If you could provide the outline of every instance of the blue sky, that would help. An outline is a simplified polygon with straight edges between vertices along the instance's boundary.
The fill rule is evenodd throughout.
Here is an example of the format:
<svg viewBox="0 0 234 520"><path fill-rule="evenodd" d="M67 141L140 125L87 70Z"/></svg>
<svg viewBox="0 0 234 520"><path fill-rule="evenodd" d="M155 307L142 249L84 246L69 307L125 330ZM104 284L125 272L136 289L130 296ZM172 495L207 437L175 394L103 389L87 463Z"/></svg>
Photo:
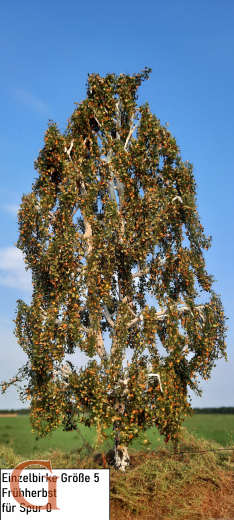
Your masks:
<svg viewBox="0 0 234 520"><path fill-rule="evenodd" d="M213 287L221 297L228 320L227 347L228 363L219 359L210 380L202 382L203 395L201 399L190 392L193 406L234 406L234 373L233 278L232 264L234 255L233 226L233 184L234 56L234 0L147 0L143 2L136 0L120 0L116 3L105 0L84 2L69 0L65 3L60 1L0 0L0 41L1 45L0 124L1 161L0 172L0 316L1 352L0 381L11 378L28 359L13 336L16 300L20 298L30 304L31 288L30 273L25 271L21 254L14 245L18 237L17 212L23 193L29 193L35 177L34 162L42 145L49 118L58 123L61 130L65 129L67 121L74 109L74 103L83 100L86 95L87 73L97 72L104 77L109 71L117 74L138 72L146 66L153 69L150 80L142 84L138 103L149 102L151 110L163 124L169 123L169 129L180 147L182 159L193 163L197 189L198 210L207 236L213 236L213 245L205 255L207 268L217 281ZM0 396L0 408L28 407L19 401L17 390L13 389ZM78 352L72 359L76 365L85 364Z"/></svg>

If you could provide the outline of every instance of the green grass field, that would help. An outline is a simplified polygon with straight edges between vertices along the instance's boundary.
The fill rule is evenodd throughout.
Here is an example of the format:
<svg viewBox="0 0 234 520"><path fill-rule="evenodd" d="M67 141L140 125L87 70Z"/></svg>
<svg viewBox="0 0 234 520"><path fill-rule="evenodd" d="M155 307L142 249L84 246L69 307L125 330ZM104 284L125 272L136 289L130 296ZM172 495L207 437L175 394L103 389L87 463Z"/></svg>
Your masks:
<svg viewBox="0 0 234 520"><path fill-rule="evenodd" d="M0 445L8 446L12 448L16 454L21 456L24 460L34 453L39 451L60 450L63 452L68 452L76 446L81 446L83 442L81 437L77 431L65 432L60 428L54 431L51 437L35 440L35 434L31 432L31 425L28 416L19 416L17 417L0 417ZM196 414L190 418L185 418L183 425L188 431L202 437L207 440L212 440L225 447L230 440L230 436L234 430L234 415L216 414ZM148 440L152 443L151 447L153 449L160 445L164 444L163 439L156 428L151 428L147 433ZM84 439L93 446L95 444L96 432L94 428L90 429L80 424L80 431ZM142 449L140 443L136 441L132 443L131 449L137 450ZM108 442L104 443L103 447L106 451L113 446Z"/></svg>

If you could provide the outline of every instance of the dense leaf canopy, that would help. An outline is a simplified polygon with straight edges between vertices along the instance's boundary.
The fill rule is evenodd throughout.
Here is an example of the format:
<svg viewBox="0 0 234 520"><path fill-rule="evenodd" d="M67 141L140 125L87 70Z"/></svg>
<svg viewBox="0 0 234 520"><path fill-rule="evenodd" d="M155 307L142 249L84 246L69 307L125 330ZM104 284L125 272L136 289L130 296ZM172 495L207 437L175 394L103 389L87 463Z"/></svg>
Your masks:
<svg viewBox="0 0 234 520"><path fill-rule="evenodd" d="M35 164L38 175L30 193L23 196L18 216L20 234L17 246L24 254L26 265L32 272L33 290L31 306L19 300L16 321L16 337L30 360L12 381L3 384L3 392L11 384L16 384L26 376L29 385L20 394L22 399L31 398L31 422L38 436L42 436L63 424L66 430L74 428L74 410L87 426L99 424L105 437L105 429L114 424L114 436L118 432L122 443L127 445L151 425L156 425L167 442L170 438L177 445L183 416L193 412L188 399L188 387L201 394L196 381L197 374L207 380L216 359L225 356L225 318L221 301L212 289L213 278L206 271L202 250L210 248L211 238L206 237L198 215L196 203L196 186L191 163L182 161L176 140L151 112L148 104L137 107L137 91L142 81L149 78L150 68L132 76L109 74L104 78L95 73L88 77L86 100L76 106L63 135L55 123L50 122L44 138L44 145ZM89 357L86 368L76 369L72 363L62 364L66 354L72 354L78 348ZM198 290L209 292L209 300L203 305L197 303ZM107 350L103 336L104 331L110 332L111 350ZM124 361L127 346L132 349L132 358L125 368ZM165 349L164 360L159 355L159 341ZM156 305L147 304L147 293L152 295Z"/></svg>

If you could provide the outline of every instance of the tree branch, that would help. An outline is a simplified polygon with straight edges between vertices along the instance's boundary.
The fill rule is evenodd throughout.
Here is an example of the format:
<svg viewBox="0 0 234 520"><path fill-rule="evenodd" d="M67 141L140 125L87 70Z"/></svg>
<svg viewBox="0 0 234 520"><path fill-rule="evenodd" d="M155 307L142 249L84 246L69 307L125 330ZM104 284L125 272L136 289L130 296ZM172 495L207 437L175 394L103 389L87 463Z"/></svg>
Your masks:
<svg viewBox="0 0 234 520"><path fill-rule="evenodd" d="M163 394L163 391L161 383L160 375L157 373L155 374L148 374L149 379L150 378L154 378L154 377L158 379L159 384L160 388L160 390Z"/></svg>
<svg viewBox="0 0 234 520"><path fill-rule="evenodd" d="M173 203L175 200L179 200L182 204L183 202L180 196L175 196L172 200Z"/></svg>
<svg viewBox="0 0 234 520"><path fill-rule="evenodd" d="M141 322L142 320L143 322L142 310L132 321L127 324L127 328L129 328L137 323Z"/></svg>
<svg viewBox="0 0 234 520"><path fill-rule="evenodd" d="M125 152L127 151L126 149L129 141L136 128L137 128L140 122L140 120L135 126L130 129L128 136L125 143L124 148Z"/></svg>
<svg viewBox="0 0 234 520"><path fill-rule="evenodd" d="M49 210L49 215L51 218L51 219L53 222L56 221L56 218L54 214L50 211Z"/></svg>
<svg viewBox="0 0 234 520"><path fill-rule="evenodd" d="M122 104L120 98L119 98L116 104L116 119L117 127L120 128L121 124L121 108ZM116 135L116 137L119 141L120 139L120 135L117 130Z"/></svg>
<svg viewBox="0 0 234 520"><path fill-rule="evenodd" d="M115 328L115 324L112 319L108 309L106 305L103 302L103 311L102 311L107 321L111 326L113 328Z"/></svg>
<svg viewBox="0 0 234 520"><path fill-rule="evenodd" d="M63 367L54 368L53 371L54 376L57 377L60 375L62 376L64 386L66 386L67 387L69 383L66 382L66 381L71 373L71 371L67 364L62 366ZM55 399L55 396L54 397Z"/></svg>
<svg viewBox="0 0 234 520"><path fill-rule="evenodd" d="M167 309L163 309L162 311L157 312L156 317L156 319L161 320L165 318L168 314L167 313ZM193 317L195 317L194 316L189 306L184 305L183 307L177 308L177 310L179 313L187 311L190 311ZM204 322L204 320L203 313L202 316L201 315L201 309L204 308L204 305L199 305L195 307L199 310L200 317L201 316Z"/></svg>
<svg viewBox="0 0 234 520"><path fill-rule="evenodd" d="M88 239L88 242L87 255L89 255L92 249L91 240L92 234L92 230L91 226L87 220L86 221L85 216L83 216L84 221L85 233L82 235L84 239ZM85 185L82 174L81 173L76 167L75 169L78 175L78 178L76 179L77 189L80 190L81 194L83 195L87 195L87 191L85 187ZM66 146L64 149L64 152L67 153L70 162L73 164L73 162L70 156L71 151L74 143L73 139L68 150ZM87 139L87 138L82 142L84 146ZM76 209L74 213L73 211L73 217L76 211Z"/></svg>
<svg viewBox="0 0 234 520"><path fill-rule="evenodd" d="M114 183L114 179L113 181L114 177L113 172L111 172L111 180L108 180L108 185L107 190L110 196L111 200L114 200L116 202L115 188Z"/></svg>
<svg viewBox="0 0 234 520"><path fill-rule="evenodd" d="M127 378L119 380L118 384L115 386L119 387L121 384L121 383L125 385L126 388L125 389L123 392L123 395L126 395L128 392L127 385L128 387L128 382L130 379L128 376Z"/></svg>
<svg viewBox="0 0 234 520"><path fill-rule="evenodd" d="M133 279L137 277L140 277L149 273L150 269L151 268L146 268L145 270L141 271L137 271L137 272L132 274L132 277Z"/></svg>
<svg viewBox="0 0 234 520"><path fill-rule="evenodd" d="M148 378L157 378L159 383L160 389L160 390L163 394L163 390L161 382L160 374L156 373L157 374L152 374L151 371L152 371L152 367L147 364L147 369L148 373L147 374ZM130 378L128 376L127 378L119 380L117 387L121 386L120 385L120 384L124 384L126 388L125 389L123 392L123 395L126 395L128 392L128 388L127 390L128 383L130 380ZM147 385L147 390L148 388L148 383Z"/></svg>
<svg viewBox="0 0 234 520"><path fill-rule="evenodd" d="M66 146L64 149L64 152L67 153L68 156L70 161L72 162L72 160L70 154L73 147L74 141L75 140L72 140L70 146L68 150Z"/></svg>
<svg viewBox="0 0 234 520"><path fill-rule="evenodd" d="M99 355L100 359L104 359L103 358L108 360L109 358L110 357L105 348L101 331L95 332L92 328L88 328L82 325L81 324L81 328L85 333L95 335L97 342L95 346L96 353Z"/></svg>
<svg viewBox="0 0 234 520"><path fill-rule="evenodd" d="M94 113L94 117L99 126L100 129L101 127L101 125L97 117L97 115L95 110L92 106L92 109Z"/></svg>
<svg viewBox="0 0 234 520"><path fill-rule="evenodd" d="M104 345L102 334L102 333L103 332L99 331L96 336L97 341L96 350L97 353L101 359L104 359L109 360L110 357L105 348Z"/></svg>
<svg viewBox="0 0 234 520"><path fill-rule="evenodd" d="M141 271L141 270L136 272L132 274L132 278L140 277L149 273L150 269L149 267L145 269ZM167 259L160 259L159 264L160 266L164 265L164 264L166 260Z"/></svg>

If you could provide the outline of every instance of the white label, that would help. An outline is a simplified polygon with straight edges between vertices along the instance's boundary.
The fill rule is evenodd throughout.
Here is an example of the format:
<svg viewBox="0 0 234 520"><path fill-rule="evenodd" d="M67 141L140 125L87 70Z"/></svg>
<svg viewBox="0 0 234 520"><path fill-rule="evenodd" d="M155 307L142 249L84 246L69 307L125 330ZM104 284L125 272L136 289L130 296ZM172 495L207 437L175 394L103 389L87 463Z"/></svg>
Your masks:
<svg viewBox="0 0 234 520"><path fill-rule="evenodd" d="M46 469L27 469L17 470L7 469L1 469L1 510L0 519L13 519L15 520L35 517L39 520L44 518L60 520L67 518L70 520L110 520L110 469L53 469L52 473ZM45 476L49 477L49 481ZM44 506L48 507L41 509Z"/></svg>

